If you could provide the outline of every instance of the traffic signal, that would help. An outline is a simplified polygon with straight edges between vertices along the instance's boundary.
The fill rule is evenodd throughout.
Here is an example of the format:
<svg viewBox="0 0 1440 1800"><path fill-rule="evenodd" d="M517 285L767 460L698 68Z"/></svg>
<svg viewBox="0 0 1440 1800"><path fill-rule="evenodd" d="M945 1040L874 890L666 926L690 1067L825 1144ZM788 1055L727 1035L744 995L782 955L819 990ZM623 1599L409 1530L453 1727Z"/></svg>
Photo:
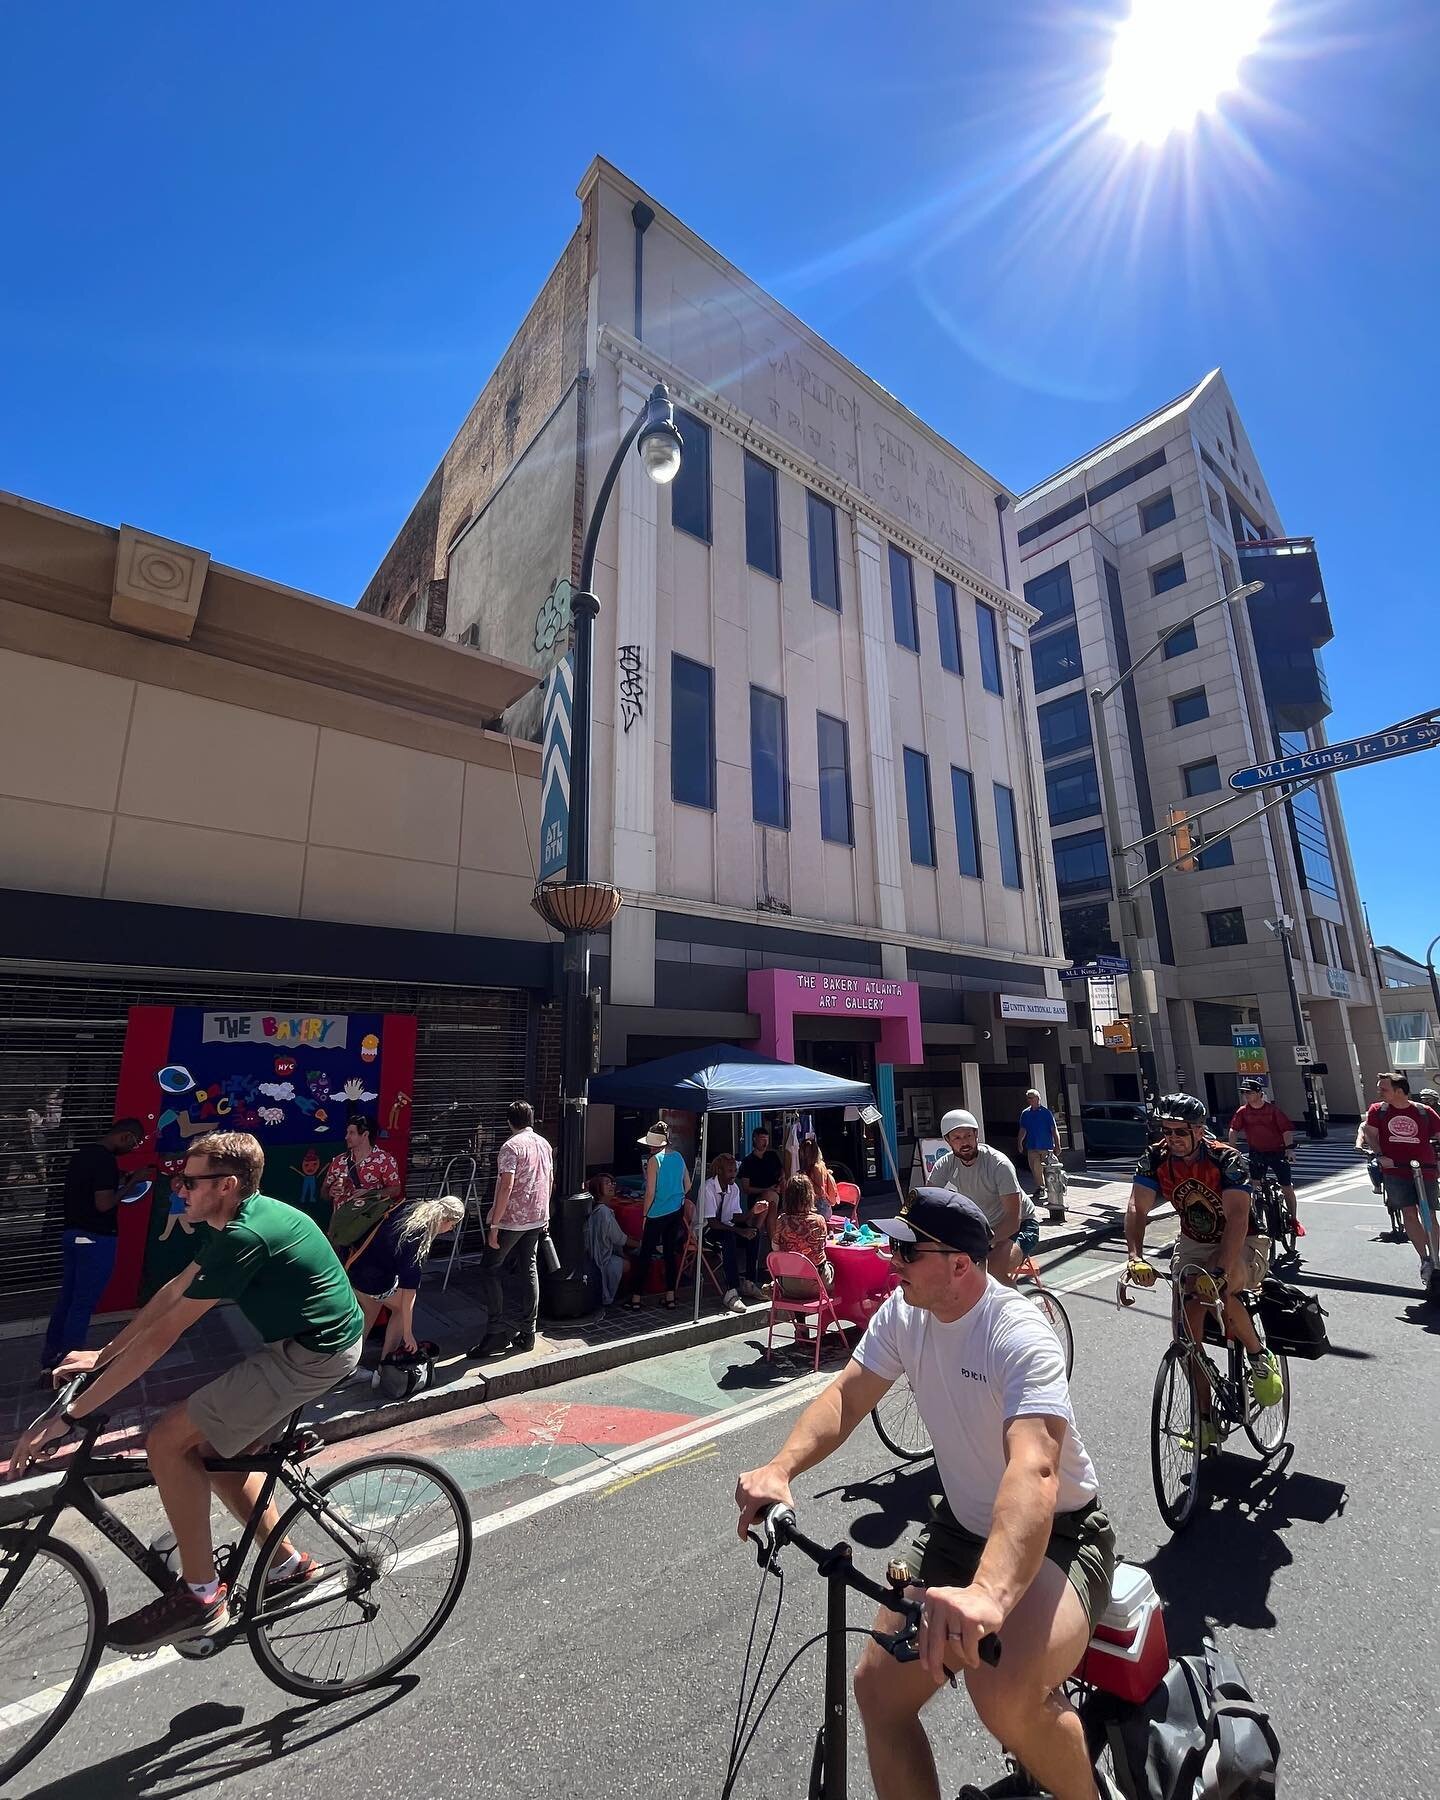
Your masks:
<svg viewBox="0 0 1440 1800"><path fill-rule="evenodd" d="M1170 833L1171 856L1175 867L1181 872L1193 872L1197 867L1197 852L1201 835L1199 826L1191 820L1186 810L1172 806L1167 809Z"/></svg>

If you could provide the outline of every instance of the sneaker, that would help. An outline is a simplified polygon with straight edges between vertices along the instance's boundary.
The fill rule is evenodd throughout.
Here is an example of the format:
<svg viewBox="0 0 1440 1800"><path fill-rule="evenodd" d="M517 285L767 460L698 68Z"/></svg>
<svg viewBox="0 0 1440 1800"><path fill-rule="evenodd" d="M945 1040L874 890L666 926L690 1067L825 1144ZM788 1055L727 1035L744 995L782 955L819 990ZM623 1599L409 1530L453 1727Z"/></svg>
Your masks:
<svg viewBox="0 0 1440 1800"><path fill-rule="evenodd" d="M467 1354L472 1357L481 1358L495 1358L508 1354L512 1348L511 1340L500 1335L499 1337L488 1338L478 1345L472 1346Z"/></svg>
<svg viewBox="0 0 1440 1800"><path fill-rule="evenodd" d="M1435 1277L1435 1264L1428 1253L1421 1256L1420 1267L1420 1279L1422 1287L1428 1290Z"/></svg>
<svg viewBox="0 0 1440 1800"><path fill-rule="evenodd" d="M1295 1222L1295 1235L1297 1239L1305 1237L1307 1235L1305 1226L1297 1218Z"/></svg>
<svg viewBox="0 0 1440 1800"><path fill-rule="evenodd" d="M265 1590L268 1595L280 1595L303 1587L321 1578L324 1573L323 1565L308 1553L303 1551L298 1553L298 1562L282 1575L273 1573L266 1579Z"/></svg>
<svg viewBox="0 0 1440 1800"><path fill-rule="evenodd" d="M216 1599L206 1606L183 1583L127 1617L111 1623L106 1633L106 1642L112 1647L132 1655L146 1653L167 1645L213 1636L225 1626L228 1611L227 1588L221 1583Z"/></svg>
<svg viewBox="0 0 1440 1800"><path fill-rule="evenodd" d="M732 1313L743 1313L745 1309L745 1304L737 1290L733 1288L726 1291L722 1300L722 1308Z"/></svg>
<svg viewBox="0 0 1440 1800"><path fill-rule="evenodd" d="M749 1301L759 1301L765 1297L762 1290L754 1281L742 1280L740 1284L739 1292L742 1298Z"/></svg>
<svg viewBox="0 0 1440 1800"><path fill-rule="evenodd" d="M1263 1407L1272 1407L1280 1402L1284 1395L1283 1378L1275 1354L1267 1349L1258 1357L1250 1359L1250 1375L1252 1391L1257 1402Z"/></svg>
<svg viewBox="0 0 1440 1800"><path fill-rule="evenodd" d="M1220 1441L1218 1429L1209 1418L1202 1418L1200 1424L1200 1448L1202 1456L1218 1449ZM1193 1439L1188 1431L1179 1438L1180 1448L1189 1454L1193 1449Z"/></svg>

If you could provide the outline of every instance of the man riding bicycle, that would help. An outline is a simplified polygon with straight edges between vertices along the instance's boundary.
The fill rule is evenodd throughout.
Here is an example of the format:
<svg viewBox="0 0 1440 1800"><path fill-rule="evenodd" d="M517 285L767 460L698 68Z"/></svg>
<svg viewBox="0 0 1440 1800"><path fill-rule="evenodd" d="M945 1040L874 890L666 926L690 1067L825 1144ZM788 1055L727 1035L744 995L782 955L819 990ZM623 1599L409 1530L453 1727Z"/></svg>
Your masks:
<svg viewBox="0 0 1440 1800"><path fill-rule="evenodd" d="M943 1488L903 1565L902 1579L917 1584L923 1603L916 1662L899 1664L872 1641L865 1646L854 1679L877 1800L937 1800L941 1790L920 1712L953 1672L962 1673L981 1721L1057 1800L1096 1800L1097 1790L1080 1720L1062 1692L1109 1600L1114 1564L1114 1535L1099 1501L1095 1470L1076 1432L1059 1341L1033 1305L986 1274L993 1241L989 1223L976 1203L948 1189L929 1187L911 1193L898 1217L877 1225L891 1240L898 1286L878 1309L846 1368L802 1414L778 1454L737 1483L740 1537L772 1503L793 1505L790 1482L837 1450L897 1379L907 1377L931 1439ZM993 1668L979 1660L978 1645L992 1631L1001 1637L1002 1657ZM901 1630L904 1619L882 1607L874 1629Z"/></svg>
<svg viewBox="0 0 1440 1800"><path fill-rule="evenodd" d="M940 1129L951 1149L937 1160L930 1174L931 1185L950 1188L972 1200L987 1218L994 1237L994 1247L988 1262L988 1272L1007 1285L1013 1285L1015 1272L1025 1257L1032 1254L1039 1245L1039 1218L1032 1200L1022 1192L1014 1164L1001 1152L980 1142L979 1122L971 1112L957 1108L944 1114Z"/></svg>
<svg viewBox="0 0 1440 1800"><path fill-rule="evenodd" d="M1258 1180L1266 1172L1275 1176L1295 1224L1295 1236L1305 1236L1304 1227L1299 1221L1289 1153L1295 1143L1293 1122L1267 1097L1265 1082L1253 1077L1240 1084L1244 1100L1229 1122L1229 1142L1235 1147L1242 1138L1248 1151L1250 1174Z"/></svg>
<svg viewBox="0 0 1440 1800"><path fill-rule="evenodd" d="M182 1578L174 1590L109 1626L107 1643L132 1654L212 1635L225 1626L228 1594L215 1569L210 1518L212 1489L239 1521L249 1522L264 1476L207 1471L204 1456L235 1457L270 1438L294 1411L330 1390L355 1369L360 1357L365 1323L343 1267L318 1225L302 1211L258 1192L265 1154L256 1137L244 1132L215 1132L191 1141L180 1180L186 1196L186 1220L194 1226L192 1262L153 1296L125 1328L100 1351L72 1351L53 1373L58 1387L84 1371L96 1375L68 1411L36 1420L15 1444L9 1474L18 1479L35 1458L157 1363L189 1328L222 1300L231 1300L264 1340L260 1349L161 1415L146 1437L149 1466L180 1553ZM321 1575L321 1565L289 1544L270 1573L272 1588L299 1587ZM262 1537L279 1522L273 1502L260 1523Z"/></svg>
<svg viewBox="0 0 1440 1800"><path fill-rule="evenodd" d="M1188 1269L1200 1269L1225 1281L1224 1314L1227 1332L1247 1351L1253 1395L1260 1406L1275 1406L1283 1397L1283 1379L1276 1357L1264 1347L1241 1293L1260 1290L1268 1265L1268 1239L1250 1232L1252 1199L1243 1162L1234 1150L1208 1135L1204 1102L1189 1094L1170 1094L1156 1104L1162 1140L1142 1157L1135 1172L1127 1215L1128 1280L1137 1286L1152 1286L1156 1274L1143 1257L1147 1218L1157 1195L1172 1203L1181 1228L1171 1269L1177 1279ZM1193 1296L1185 1301L1187 1326L1196 1342L1202 1339L1206 1305ZM1209 1388L1200 1393L1202 1450L1216 1445L1219 1436L1209 1416Z"/></svg>

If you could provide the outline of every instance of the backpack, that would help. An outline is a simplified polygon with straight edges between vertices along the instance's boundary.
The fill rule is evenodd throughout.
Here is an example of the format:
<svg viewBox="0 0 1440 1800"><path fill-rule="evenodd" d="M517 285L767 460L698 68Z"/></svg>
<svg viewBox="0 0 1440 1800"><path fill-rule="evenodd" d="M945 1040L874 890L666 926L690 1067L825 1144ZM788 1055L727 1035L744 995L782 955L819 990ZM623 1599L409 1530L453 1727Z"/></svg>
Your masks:
<svg viewBox="0 0 1440 1800"><path fill-rule="evenodd" d="M1280 1745L1266 1709L1255 1700L1235 1657L1206 1637L1200 1655L1177 1658L1149 1698L1139 1706L1116 1707L1106 1715L1105 1730L1117 1781L1125 1800L1274 1800Z"/></svg>
<svg viewBox="0 0 1440 1800"><path fill-rule="evenodd" d="M1258 1300L1258 1309L1268 1347L1289 1357L1307 1360L1317 1360L1330 1350L1324 1319L1327 1313L1315 1296L1271 1276L1266 1276Z"/></svg>
<svg viewBox="0 0 1440 1800"><path fill-rule="evenodd" d="M376 1370L373 1384L383 1400L392 1402L406 1400L430 1385L433 1379L434 1361L438 1351L438 1344L419 1340L414 1354L399 1349L383 1360Z"/></svg>

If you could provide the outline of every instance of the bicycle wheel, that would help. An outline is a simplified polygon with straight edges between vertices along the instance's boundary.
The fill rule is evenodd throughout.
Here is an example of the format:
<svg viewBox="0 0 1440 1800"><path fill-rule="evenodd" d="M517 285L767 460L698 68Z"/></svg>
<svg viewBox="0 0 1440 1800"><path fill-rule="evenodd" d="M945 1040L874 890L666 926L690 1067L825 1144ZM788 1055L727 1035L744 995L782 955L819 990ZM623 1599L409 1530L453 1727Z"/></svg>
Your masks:
<svg viewBox="0 0 1440 1800"><path fill-rule="evenodd" d="M1180 1530L1192 1516L1198 1499L1200 1480L1200 1412L1186 1353L1179 1345L1172 1345L1166 1352L1157 1371L1151 1412L1151 1458L1154 1489L1163 1520L1174 1531Z"/></svg>
<svg viewBox="0 0 1440 1800"><path fill-rule="evenodd" d="M906 1377L901 1376L871 1412L871 1418L882 1441L896 1456L906 1461L922 1460L933 1453L929 1434L920 1415L914 1394Z"/></svg>
<svg viewBox="0 0 1440 1800"><path fill-rule="evenodd" d="M248 1586L246 1628L253 1654L264 1673L284 1690L303 1696L335 1696L373 1685L406 1666L431 1642L453 1610L468 1572L472 1547L471 1521L462 1491L447 1474L423 1458L398 1455L360 1459L317 1482L324 1501L296 1500L263 1546ZM319 1576L278 1600L266 1596L271 1569L286 1559L281 1543L286 1539L321 1566ZM348 1532L360 1540L358 1549L349 1549Z"/></svg>
<svg viewBox="0 0 1440 1800"><path fill-rule="evenodd" d="M100 1658L109 1613L105 1591L88 1557L64 1541L47 1538L36 1550L0 1608L0 1785L28 1764L61 1729L82 1698ZM0 1547L0 1586L9 1578L29 1540L27 1533Z"/></svg>
<svg viewBox="0 0 1440 1800"><path fill-rule="evenodd" d="M1026 1277L1016 1282L1016 1289L1030 1299L1055 1333L1062 1348L1067 1379L1073 1371L1074 1349L1073 1334L1068 1315L1058 1295L1038 1282Z"/></svg>
<svg viewBox="0 0 1440 1800"><path fill-rule="evenodd" d="M1294 1216L1277 1184L1272 1182L1267 1191L1267 1224L1273 1241L1282 1259L1290 1259L1295 1255L1297 1242Z"/></svg>
<svg viewBox="0 0 1440 1800"><path fill-rule="evenodd" d="M1282 1399L1273 1406L1263 1407L1256 1401L1247 1378L1242 1374L1245 1405L1244 1429L1251 1444L1266 1462L1277 1453L1286 1441L1291 1402L1291 1392L1287 1358L1275 1352L1283 1384Z"/></svg>

